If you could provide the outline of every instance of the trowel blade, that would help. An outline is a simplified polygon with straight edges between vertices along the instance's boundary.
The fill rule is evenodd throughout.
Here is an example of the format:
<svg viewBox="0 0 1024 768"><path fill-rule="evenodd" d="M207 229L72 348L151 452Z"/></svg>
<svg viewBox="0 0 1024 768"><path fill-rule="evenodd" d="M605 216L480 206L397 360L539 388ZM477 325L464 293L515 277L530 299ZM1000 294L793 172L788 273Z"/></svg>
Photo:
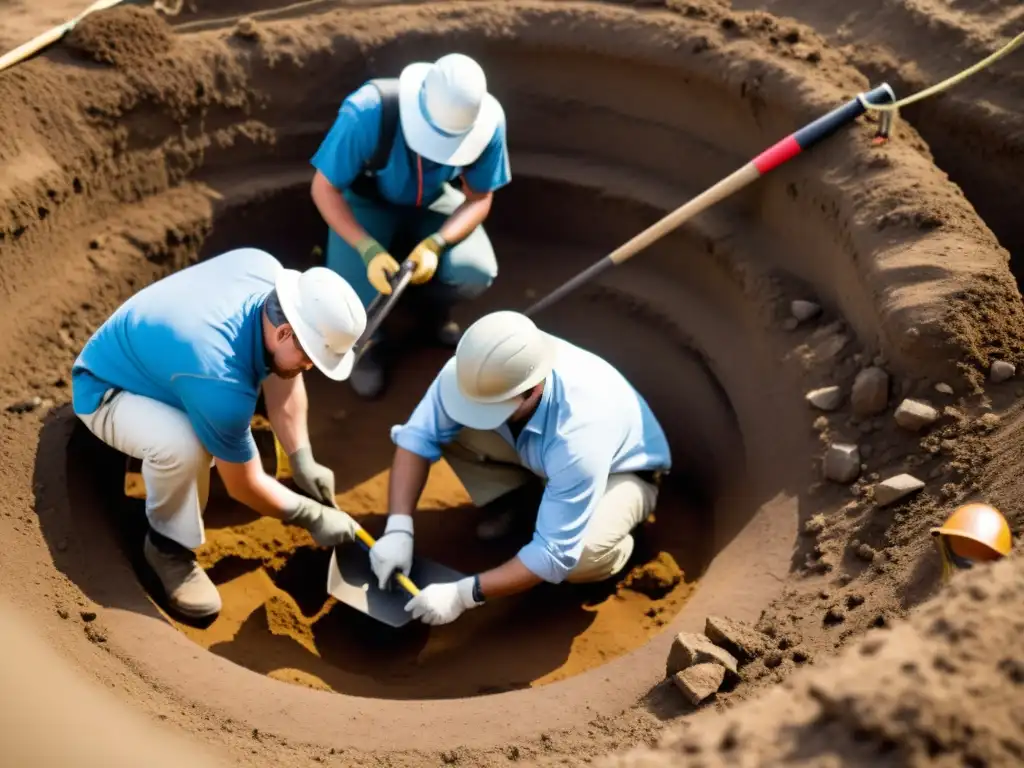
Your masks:
<svg viewBox="0 0 1024 768"><path fill-rule="evenodd" d="M370 565L367 553L356 546L334 547L330 561L327 588L329 593L339 601L354 608L387 625L398 628L412 620L412 615L403 608L413 597L396 583L392 591L381 590ZM409 577L420 590L431 584L456 582L465 575L426 558L416 557L413 562Z"/></svg>

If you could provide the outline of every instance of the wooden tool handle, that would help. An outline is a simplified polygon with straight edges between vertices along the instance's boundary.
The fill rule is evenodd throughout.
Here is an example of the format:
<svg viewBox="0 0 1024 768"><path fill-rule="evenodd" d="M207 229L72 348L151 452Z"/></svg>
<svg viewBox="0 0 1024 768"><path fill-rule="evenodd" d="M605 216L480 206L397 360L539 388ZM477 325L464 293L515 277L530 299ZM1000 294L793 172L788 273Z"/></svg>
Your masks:
<svg viewBox="0 0 1024 768"><path fill-rule="evenodd" d="M400 571L396 571L394 575L400 586L401 586L414 597L418 595L420 591L414 583ZM373 547L377 541L363 528L357 525L356 534L359 539L368 549Z"/></svg>

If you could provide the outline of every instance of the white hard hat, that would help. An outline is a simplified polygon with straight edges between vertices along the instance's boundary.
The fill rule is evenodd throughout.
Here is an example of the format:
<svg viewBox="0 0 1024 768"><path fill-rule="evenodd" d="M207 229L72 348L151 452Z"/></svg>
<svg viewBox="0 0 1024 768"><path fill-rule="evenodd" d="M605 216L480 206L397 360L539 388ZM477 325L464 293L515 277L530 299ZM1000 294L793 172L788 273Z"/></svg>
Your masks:
<svg viewBox="0 0 1024 768"><path fill-rule="evenodd" d="M405 67L399 75L399 111L405 141L413 151L429 160L449 166L464 167L475 161L487 146L504 115L499 102L488 93L485 74L477 62L464 54L453 53L441 57L434 63L416 62Z"/></svg>
<svg viewBox="0 0 1024 768"><path fill-rule="evenodd" d="M302 348L317 368L329 378L338 381L347 379L353 369L354 359L352 348L363 332L367 321L365 309L354 289L344 278L326 267L316 266L303 272L283 268L278 274L275 287L283 313L294 331Z"/></svg>
<svg viewBox="0 0 1024 768"><path fill-rule="evenodd" d="M439 386L442 405L453 420L467 427L483 430L496 428L508 418L520 404L519 395L547 378L553 367L555 355L555 339L539 329L526 315L511 311L498 311L487 315L473 323L464 333L453 356L441 370Z"/></svg>

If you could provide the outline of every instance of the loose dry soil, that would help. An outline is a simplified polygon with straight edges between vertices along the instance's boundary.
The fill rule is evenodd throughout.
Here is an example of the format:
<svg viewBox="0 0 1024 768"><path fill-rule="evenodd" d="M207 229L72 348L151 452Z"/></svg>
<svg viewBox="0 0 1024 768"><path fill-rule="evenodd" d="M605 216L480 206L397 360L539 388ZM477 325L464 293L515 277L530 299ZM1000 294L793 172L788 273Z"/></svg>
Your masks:
<svg viewBox="0 0 1024 768"><path fill-rule="evenodd" d="M1010 0L841 3L800 0L597 3L526 0L397 3L186 0L174 16L131 5L94 15L45 53L0 74L0 281L3 329L0 595L16 612L5 620L4 688L24 705L0 721L13 765L86 754L98 764L154 764L176 748L241 765L710 765L1005 765L1024 761L1024 567L1016 556L941 587L928 529L964 499L987 499L1004 511L1020 536L1024 423L1017 380L989 383L992 361L1024 365L1024 310L1014 277L1024 246L1018 211L1024 154L1024 53L1018 52L950 93L905 110L888 144L873 144L874 114L757 182L544 313L539 323L615 361L650 401L670 436L676 467L621 579L602 587L546 589L478 609L446 628L387 630L323 594L329 555L298 531L251 515L214 488L201 560L221 589L226 609L209 627L181 623L145 592L151 579L139 565L140 503L122 495L124 459L96 444L70 413L69 367L85 339L121 301L152 280L226 248L255 244L302 268L318 260L325 230L309 198L310 158L345 94L367 78L458 48L479 58L508 117L513 183L499 194L488 225L502 273L478 305L459 308L463 323L497 307L522 308L791 131L884 78L901 97L981 58L1024 28L1024 8ZM309 376L313 448L337 473L340 504L377 534L385 515L390 426L406 417L446 353L422 348L402 357L387 397L370 405L317 375ZM665 654L675 632L702 628L710 613L756 624L768 651L742 667L742 679L695 712L665 678ZM416 534L420 551L466 573L500 561L522 542L474 543L476 511L444 462L432 469ZM81 10L87 3L0 1L4 51ZM848 486L822 479L824 449L835 442L859 445L861 476ZM858 372L874 364L889 375L875 413L857 413L851 391ZM940 417L917 433L900 428L892 416L904 396L929 401ZM875 483L906 471L926 483L917 494L884 507L875 502ZM833 384L844 392L837 410L822 413L804 402L805 392ZM822 313L799 323L787 320L793 299L817 302Z"/></svg>

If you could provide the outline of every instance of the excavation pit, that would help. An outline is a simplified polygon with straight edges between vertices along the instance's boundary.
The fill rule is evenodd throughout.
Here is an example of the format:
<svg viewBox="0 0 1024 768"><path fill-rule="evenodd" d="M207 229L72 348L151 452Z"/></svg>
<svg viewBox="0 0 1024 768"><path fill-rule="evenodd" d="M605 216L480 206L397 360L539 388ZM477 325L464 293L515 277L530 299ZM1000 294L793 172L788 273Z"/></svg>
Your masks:
<svg viewBox="0 0 1024 768"><path fill-rule="evenodd" d="M201 706L225 722L319 748L381 753L460 748L487 750L557 732L565 755L592 750L589 722L623 715L664 679L664 658L674 632L700 629L711 612L753 622L809 557L824 575L838 561L798 533L814 513L840 514L850 489L817 486L820 439L802 393L828 378L848 386L863 361L882 355L896 377L956 381L934 308L950 303L968 272L1001 270L998 252L961 201L942 198L943 228L912 201L936 202L945 182L920 154L903 146L873 148L871 120L862 120L805 157L796 158L538 317L544 328L597 351L619 366L649 401L670 435L675 466L635 564L668 552L681 566L685 580L656 602L623 586L545 589L438 630L389 633L324 598L327 555L293 530L259 519L215 494L208 513L209 542L200 555L225 595L226 612L207 628L169 620L148 597L137 565L140 506L121 495L122 458L96 448L65 407L45 423L34 460L38 519L51 560L102 613L87 636L172 700ZM486 227L499 252L500 278L482 300L457 315L464 324L491 309L525 307L775 141L868 86L842 65L824 72L805 56L783 52L763 18L744 19L708 5L686 14L573 3L480 3L349 9L299 16L282 9L241 32L205 17L158 51L104 66L62 47L24 69L40 79L29 100L11 79L18 119L33 140L1 147L13 157L44 157L50 162L14 166L3 233L11 255L0 267L11 291L5 394L65 392L72 351L117 305L145 283L197 259L239 245L263 246L294 267L311 265L324 228L309 199L310 158L345 94L368 77L397 72L405 62L460 48L480 59L508 115L513 184L499 193ZM358 403L346 387L309 376L314 448L338 473L339 502L379 534L391 446L386 429L408 414L446 353L426 349L408 354L392 374L397 384L381 403ZM508 553L472 542L476 514L441 465L428 488L416 538L423 553L466 572L492 565ZM795 329L785 324L792 298L817 301L823 314ZM949 244L980 254L970 266L942 256ZM980 316L966 314L959 329L969 339ZM987 294L1010 306L997 275ZM904 178L927 180L925 193L907 191ZM794 609L806 625L815 618L805 604ZM884 450L866 466L885 470ZM835 417L831 429L858 430Z"/></svg>

